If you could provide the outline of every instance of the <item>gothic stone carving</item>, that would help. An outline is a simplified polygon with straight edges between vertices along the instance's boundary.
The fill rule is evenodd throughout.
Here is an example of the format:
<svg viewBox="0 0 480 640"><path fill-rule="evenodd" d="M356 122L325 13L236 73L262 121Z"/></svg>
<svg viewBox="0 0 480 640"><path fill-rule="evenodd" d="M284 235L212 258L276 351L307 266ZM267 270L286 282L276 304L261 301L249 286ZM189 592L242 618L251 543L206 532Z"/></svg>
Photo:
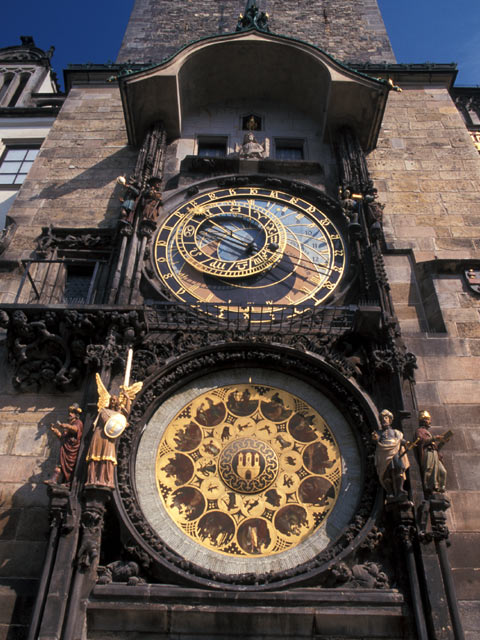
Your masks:
<svg viewBox="0 0 480 640"><path fill-rule="evenodd" d="M45 311L27 307L2 312L1 323L7 327L9 357L14 367L12 382L15 388L20 391L26 391L34 388L38 390L44 386L52 386L62 391L75 386L81 381L87 365L97 369L101 366L124 366L126 346L139 340L144 332L144 325L138 313L134 311L125 313L119 312L89 311L84 313L74 310Z"/></svg>

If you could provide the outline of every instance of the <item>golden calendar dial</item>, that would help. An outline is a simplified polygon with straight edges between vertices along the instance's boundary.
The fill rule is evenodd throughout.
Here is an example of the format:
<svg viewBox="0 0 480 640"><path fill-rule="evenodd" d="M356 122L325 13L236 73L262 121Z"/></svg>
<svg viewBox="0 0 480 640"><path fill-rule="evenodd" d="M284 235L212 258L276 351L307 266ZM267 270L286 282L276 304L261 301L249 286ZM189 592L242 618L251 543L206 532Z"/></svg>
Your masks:
<svg viewBox="0 0 480 640"><path fill-rule="evenodd" d="M294 548L324 526L338 498L342 477L342 463L339 446L328 424L314 408L292 393L270 386L239 383L215 388L201 394L181 408L167 426L159 443L156 459L156 482L158 492L167 515L183 533L196 543L212 551L238 558L271 556Z"/></svg>
<svg viewBox="0 0 480 640"><path fill-rule="evenodd" d="M154 244L154 263L163 288L171 292L174 297L188 304L209 303L209 312L225 319L231 307L247 310L254 322L266 321L271 322L284 317L284 307L314 307L324 302L338 287L345 269L346 258L344 241L337 227L320 209L308 201L285 192L258 187L219 188L200 195L184 204L167 217L159 229ZM272 306L268 313L265 306Z"/></svg>

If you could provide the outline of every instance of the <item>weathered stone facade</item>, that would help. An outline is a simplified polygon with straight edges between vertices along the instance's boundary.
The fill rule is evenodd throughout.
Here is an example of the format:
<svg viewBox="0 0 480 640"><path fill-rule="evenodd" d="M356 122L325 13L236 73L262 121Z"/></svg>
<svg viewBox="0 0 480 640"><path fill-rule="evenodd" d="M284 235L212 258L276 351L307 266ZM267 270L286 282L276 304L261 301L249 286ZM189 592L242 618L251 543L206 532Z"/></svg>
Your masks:
<svg viewBox="0 0 480 640"><path fill-rule="evenodd" d="M413 439L418 409L430 410L435 434L451 429L455 435L443 451L448 474L450 560L467 640L476 639L479 619L478 546L480 542L479 411L476 393L480 386L480 298L467 286L464 271L479 267L480 231L480 157L449 93L450 72L438 77L397 68L375 0L323 2L270 0L258 4L270 14L270 31L313 43L343 62L388 64L362 72L393 79L404 91L390 93L375 150L367 155L368 169L384 209L382 246L394 314L387 319L393 328L397 320L407 350L416 356L415 382L402 356L398 377L403 387L402 426L408 439ZM96 399L91 372L102 367L119 377L120 350L149 332L155 337L143 350L145 372L169 366L169 360L186 358L184 348L205 350L219 341L251 341L257 357L268 358L256 344L267 339L249 334L207 334L202 340L187 331L183 346L168 344L170 326L146 330L143 304L157 295L145 286L127 299L139 302L138 307L102 307L74 320L89 337L91 350L73 354L82 367L79 390L65 384L66 392L30 388L25 394L12 385L12 373L22 358L22 346L36 342L22 331L3 335L0 407L0 638L24 638L49 543L48 500L45 484L58 460L58 443L47 427L64 418L73 400L83 405L90 430L94 417ZM19 261L39 257L37 239L48 228L106 229L119 243L107 266L111 273L128 240L123 240L117 225L125 190L116 183L117 176L134 174L138 150L129 144L118 84L108 81L113 71L98 69L72 73L68 96L10 212L20 228L1 258L0 302L10 314L25 271ZM162 189L165 198L178 203L188 187L194 197L199 181L233 173L242 181L250 168L232 158L245 133L240 124L248 110L271 116L261 133L273 150L275 138L302 138L304 158L296 164L269 159L249 171L270 174L293 190L314 187L331 198L337 198L339 180L331 138L320 137L314 121L279 104L274 111L263 98L256 103L230 103L188 115L179 138L166 140ZM352 591L341 597L329 588L296 592L306 618L275 617L284 595L272 595L266 617L257 611L244 628L247 637L261 637L252 621L262 621L262 634L281 629L291 637L358 637L355 625L357 602L364 602L362 638L416 638L408 602L401 592L407 580L397 572L400 588L379 596ZM168 636L195 637L205 621L214 626L219 610L202 599L209 589L191 589L176 610L176 588L139 584L134 586L102 585L89 616L94 629L87 637L153 637L151 624ZM146 64L171 55L182 46L203 36L232 32L245 2L238 0L181 2L137 0L118 60ZM41 638L76 638L68 615L54 626L54 610L85 611L83 555L76 559L77 537L68 552L58 529L69 582L54 583L41 606L51 614ZM347 378L365 381L361 351L332 354L315 338L304 350L318 353ZM202 164L196 154L202 136L208 141L219 136L227 138L228 159ZM74 535L89 528L80 519L80 490L85 470L81 464L70 499ZM388 376L381 368L369 390L378 410L383 408L383 396L394 402L397 391L388 390ZM422 547L422 563L431 569L427 597L431 598L440 577L433 541ZM442 594L433 639L454 639ZM413 494L421 502L421 489L415 455L410 453ZM40 341L53 335L52 316L45 326L34 317L34 330ZM102 548L102 564L119 558L123 552L117 539L113 550ZM120 602L124 635L110 632ZM140 264L146 254L147 228L136 249ZM111 541L117 534L117 520L110 514L107 524ZM141 625L128 616L131 603L141 611ZM338 619L341 606L352 616L341 625ZM291 338L285 342L287 355L298 344ZM64 304L49 308L63 318ZM48 256L58 256L57 245L51 244ZM200 612L198 617L187 615L193 604ZM77 589L80 600L68 599L68 593ZM192 375L186 364L177 376ZM110 299L107 287L97 298ZM248 588L241 606L248 606ZM131 277L133 265L122 273ZM396 622L389 630L388 615Z"/></svg>
<svg viewBox="0 0 480 640"><path fill-rule="evenodd" d="M394 56L376 0L360 0L354 3L349 0L300 0L294 3L283 0L264 0L257 5L269 14L269 25L272 32L303 40L319 47L340 61L370 62L395 62ZM167 0L136 1L117 61L149 62L157 63L175 53L181 46L205 36L234 31L238 16L245 10L245 2L241 0L204 0L178 3Z"/></svg>
<svg viewBox="0 0 480 640"><path fill-rule="evenodd" d="M378 147L370 156L369 165L385 209L384 227L387 250L386 265L396 312L408 348L417 355L416 394L419 409L428 408L437 433L452 429L455 435L443 452L448 472L448 494L452 503L449 519L452 543L450 554L458 595L465 618L467 637L475 638L478 610L478 558L475 551L480 541L480 525L478 461L480 438L478 396L480 389L479 371L480 303L478 296L467 285L465 271L479 260L480 157L447 88L436 85L410 85L401 83L404 92L390 95Z"/></svg>

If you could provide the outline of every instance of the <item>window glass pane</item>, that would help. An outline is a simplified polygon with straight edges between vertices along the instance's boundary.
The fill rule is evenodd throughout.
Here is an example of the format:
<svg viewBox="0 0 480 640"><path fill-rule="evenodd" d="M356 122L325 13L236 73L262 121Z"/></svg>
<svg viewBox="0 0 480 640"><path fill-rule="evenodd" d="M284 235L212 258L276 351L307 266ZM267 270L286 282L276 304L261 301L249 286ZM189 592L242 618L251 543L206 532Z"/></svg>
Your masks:
<svg viewBox="0 0 480 640"><path fill-rule="evenodd" d="M17 160L22 160L24 159L27 152L27 150L25 149L11 149L7 151L5 158L6 161Z"/></svg>
<svg viewBox="0 0 480 640"><path fill-rule="evenodd" d="M31 147L19 148L8 148L0 165L0 174L9 175L1 180L0 184L13 184L18 185L22 184L33 163L35 157L36 157L40 149Z"/></svg>
<svg viewBox="0 0 480 640"><path fill-rule="evenodd" d="M0 173L15 173L19 171L21 164L20 162L4 162L0 167Z"/></svg>
<svg viewBox="0 0 480 640"><path fill-rule="evenodd" d="M284 160L303 160L303 149L299 147L277 147L276 151L276 155L277 159Z"/></svg>
<svg viewBox="0 0 480 640"><path fill-rule="evenodd" d="M22 173L28 173L33 163L33 161L29 162L23 162L21 166L20 171Z"/></svg>
<svg viewBox="0 0 480 640"><path fill-rule="evenodd" d="M14 182L15 175L6 175L0 174L0 184L13 184Z"/></svg>
<svg viewBox="0 0 480 640"><path fill-rule="evenodd" d="M223 143L199 143L198 150L198 155L205 157L205 156L212 157L222 157L226 155L226 145Z"/></svg>
<svg viewBox="0 0 480 640"><path fill-rule="evenodd" d="M93 274L93 267L88 266L78 267L71 265L67 266L67 275L64 293L64 302L68 304L83 304L87 302L87 298Z"/></svg>

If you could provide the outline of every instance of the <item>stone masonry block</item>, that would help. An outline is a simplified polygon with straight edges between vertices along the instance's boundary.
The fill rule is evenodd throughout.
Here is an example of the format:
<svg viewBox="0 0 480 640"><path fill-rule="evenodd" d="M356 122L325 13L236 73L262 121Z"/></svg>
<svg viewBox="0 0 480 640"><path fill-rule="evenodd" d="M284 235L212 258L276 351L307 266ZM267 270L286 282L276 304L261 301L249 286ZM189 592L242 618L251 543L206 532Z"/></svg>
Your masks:
<svg viewBox="0 0 480 640"><path fill-rule="evenodd" d="M453 382L439 381L436 385L441 401L446 404L467 404L478 399L480 392L480 380L460 380L462 381Z"/></svg>
<svg viewBox="0 0 480 640"><path fill-rule="evenodd" d="M479 590L478 590L480 578L480 570L471 568L463 568L461 569L453 569L452 573L455 584L457 599L465 601L479 601Z"/></svg>
<svg viewBox="0 0 480 640"><path fill-rule="evenodd" d="M30 426L23 426L18 427L12 453L18 456L44 456L47 443L47 436L43 427L40 432L38 426L32 425Z"/></svg>
<svg viewBox="0 0 480 640"><path fill-rule="evenodd" d="M471 567L476 568L480 567L480 554L477 552L480 547L480 532L474 533L452 533L450 538L452 543L448 550L448 555L453 568L467 568Z"/></svg>
<svg viewBox="0 0 480 640"><path fill-rule="evenodd" d="M480 322L458 322L457 325L458 334L460 337L475 338L480 338Z"/></svg>
<svg viewBox="0 0 480 640"><path fill-rule="evenodd" d="M39 576L43 563L46 545L46 542L32 542L24 541L20 542L14 541L0 541L0 557L4 560L0 566L0 577L34 578Z"/></svg>
<svg viewBox="0 0 480 640"><path fill-rule="evenodd" d="M24 483L23 484L17 483L2 482L0 485L0 502L3 510L38 507L47 507L49 503L46 485L42 483L38 484Z"/></svg>
<svg viewBox="0 0 480 640"><path fill-rule="evenodd" d="M451 500L451 515L454 528L457 532L478 532L480 529L480 502L479 498L480 492L464 491L449 491L448 495Z"/></svg>
<svg viewBox="0 0 480 640"><path fill-rule="evenodd" d="M480 357L468 357L442 356L440 357L424 357L423 360L425 367L427 378L430 380L473 380L477 378L480 370Z"/></svg>
<svg viewBox="0 0 480 640"><path fill-rule="evenodd" d="M464 626L464 630L468 632L470 631L478 636L478 629L480 629L480 602L460 602L459 606ZM475 640L475 635L471 635L471 640Z"/></svg>

